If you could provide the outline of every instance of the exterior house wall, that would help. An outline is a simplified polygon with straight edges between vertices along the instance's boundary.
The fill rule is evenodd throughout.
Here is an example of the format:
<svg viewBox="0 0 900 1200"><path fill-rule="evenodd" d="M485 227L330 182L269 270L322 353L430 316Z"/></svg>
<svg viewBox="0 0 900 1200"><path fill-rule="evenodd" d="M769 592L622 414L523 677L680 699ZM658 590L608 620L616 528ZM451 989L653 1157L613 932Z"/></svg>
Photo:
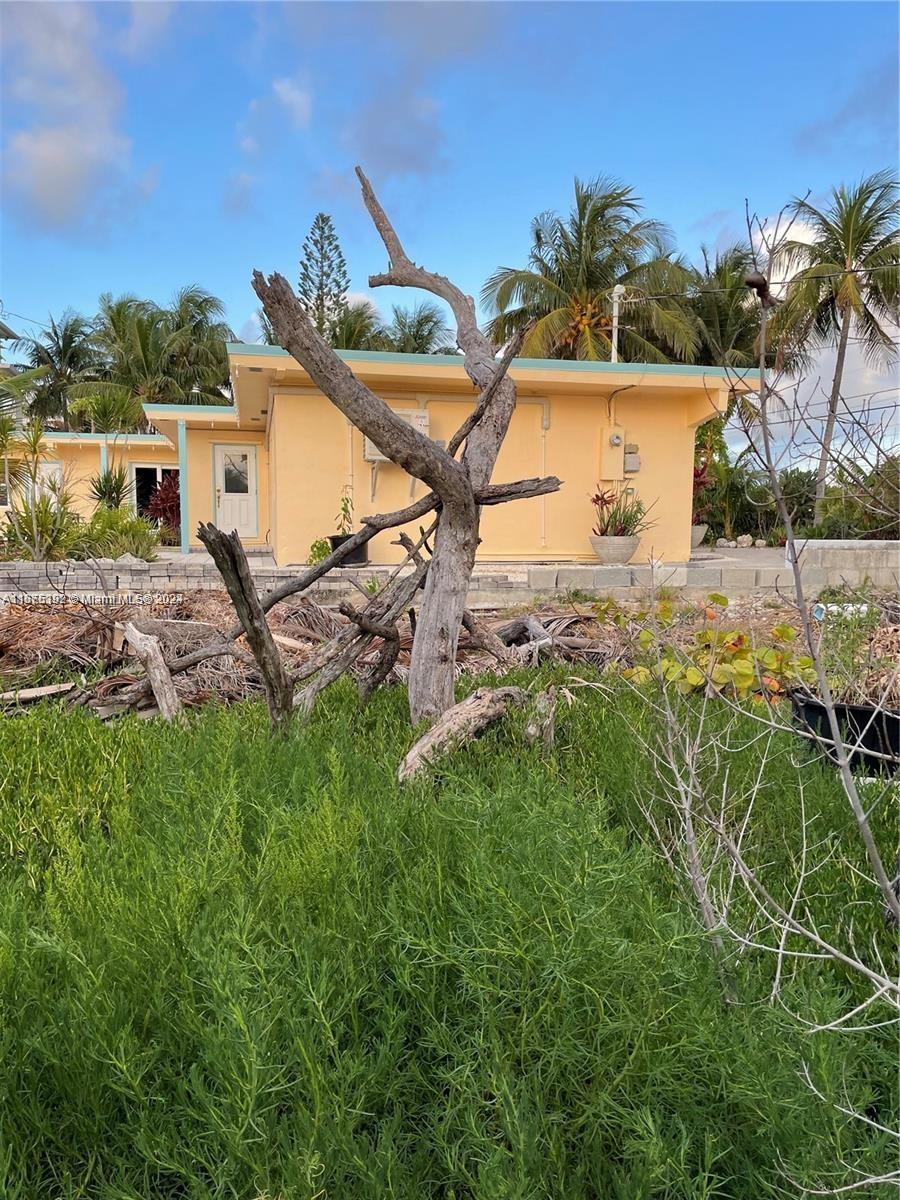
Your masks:
<svg viewBox="0 0 900 1200"><path fill-rule="evenodd" d="M256 536L241 538L245 545L266 545L271 525L269 502L269 472L268 455L263 434L252 431L225 429L188 429L186 433L187 450L188 524L191 547L201 545L196 533L199 522L215 521L214 449L215 445L251 445L255 447L257 459L258 517L258 531Z"/></svg>
<svg viewBox="0 0 900 1200"><path fill-rule="evenodd" d="M481 561L593 561L589 537L594 513L589 499L597 486L622 484L622 475L602 477L601 457L611 424L622 429L624 441L639 445L640 472L624 479L653 509L654 527L645 534L633 561L646 560L651 555L673 562L689 559L694 434L686 401L681 397L646 395L637 390L636 398L619 397L611 414L594 397L562 394L520 398L494 472L495 483L554 473L563 480L563 487L553 495L486 508L482 513L480 557ZM351 487L356 523L366 514L403 508L427 490L392 463L381 463L374 469L363 457L364 439L325 397L311 389L275 390L269 433L273 503L273 550L278 564L305 562L313 540L334 533L342 487ZM473 407L470 397L409 395L383 395L394 410L427 409L431 438L447 441ZM402 558L395 530L377 535L369 545L370 562L389 564ZM418 524L406 531L416 536Z"/></svg>
<svg viewBox="0 0 900 1200"><path fill-rule="evenodd" d="M269 450L272 467L273 521L273 553L278 564L305 563L313 540L335 532L335 516L338 510L342 488L349 480L349 423L321 394L300 397L294 394L276 392L270 417ZM357 517L368 513L362 493L354 487Z"/></svg>

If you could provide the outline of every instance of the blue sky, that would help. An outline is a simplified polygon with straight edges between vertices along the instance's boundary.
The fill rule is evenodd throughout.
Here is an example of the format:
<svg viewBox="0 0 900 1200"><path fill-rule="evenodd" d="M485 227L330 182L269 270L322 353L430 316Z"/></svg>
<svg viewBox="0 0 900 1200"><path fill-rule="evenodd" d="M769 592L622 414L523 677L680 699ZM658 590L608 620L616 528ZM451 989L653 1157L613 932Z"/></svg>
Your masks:
<svg viewBox="0 0 900 1200"><path fill-rule="evenodd" d="M892 3L392 3L57 3L2 4L4 176L0 294L9 323L21 330L69 307L92 314L101 291L132 292L163 301L180 286L196 282L223 298L234 330L249 334L256 301L248 283L252 267L282 270L295 281L300 243L318 209L334 216L356 293L385 257L358 199L351 166L363 163L411 254L476 293L494 268L524 262L531 218L542 209L569 207L573 176L612 175L634 186L650 214L670 223L681 249L694 259L701 243L722 244L741 234L745 196L760 213L772 213L798 192L822 196L830 186L897 163L897 7ZM377 295L380 308L418 296Z"/></svg>

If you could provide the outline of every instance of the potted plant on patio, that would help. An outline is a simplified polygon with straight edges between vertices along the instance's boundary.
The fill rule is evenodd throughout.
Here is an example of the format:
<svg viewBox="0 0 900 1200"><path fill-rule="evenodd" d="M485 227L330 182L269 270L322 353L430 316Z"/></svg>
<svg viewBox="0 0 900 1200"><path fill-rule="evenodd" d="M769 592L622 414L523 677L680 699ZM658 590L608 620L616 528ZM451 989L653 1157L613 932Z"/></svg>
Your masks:
<svg viewBox="0 0 900 1200"><path fill-rule="evenodd" d="M640 534L651 526L652 522L648 520L649 507L632 491L601 490L598 485L598 491L591 498L596 520L590 539L592 547L599 560L605 564L624 564L629 562L637 549L640 539Z"/></svg>
<svg viewBox="0 0 900 1200"><path fill-rule="evenodd" d="M697 549L702 543L708 530L708 523L703 519L709 514L711 507L711 501L710 491L712 484L708 471L708 464L704 462L694 467L693 476L692 522L691 531L691 550Z"/></svg>
<svg viewBox="0 0 900 1200"><path fill-rule="evenodd" d="M353 504L352 497L349 487L345 485L341 493L339 512L336 518L337 528L337 533L328 537L332 552L337 549L353 535ZM342 565L349 566L366 565L368 561L368 546L366 542L350 552L342 561Z"/></svg>

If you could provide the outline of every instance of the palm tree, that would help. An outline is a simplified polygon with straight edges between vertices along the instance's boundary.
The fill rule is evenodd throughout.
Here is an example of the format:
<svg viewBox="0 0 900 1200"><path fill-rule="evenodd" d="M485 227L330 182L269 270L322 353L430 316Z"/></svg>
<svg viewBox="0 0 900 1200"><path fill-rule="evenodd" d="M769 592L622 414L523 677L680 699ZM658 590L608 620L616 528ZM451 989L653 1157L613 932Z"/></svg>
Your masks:
<svg viewBox="0 0 900 1200"><path fill-rule="evenodd" d="M452 334L446 323L444 314L438 305L425 301L416 304L410 309L394 306L392 310L393 318L391 323L383 332L384 348L400 353L420 354L457 353L455 344L449 344Z"/></svg>
<svg viewBox="0 0 900 1200"><path fill-rule="evenodd" d="M128 295L115 299L108 295L101 296L100 312L95 325L95 340L106 365L101 379L68 388L71 397L105 398L112 404L127 405L128 400L144 403L221 404L227 393L228 370L225 340L233 336L221 318L222 302L193 286L177 293L172 306L166 309Z"/></svg>
<svg viewBox="0 0 900 1200"><path fill-rule="evenodd" d="M586 184L576 179L574 207L566 219L551 211L540 215L532 223L532 244L526 269L500 268L486 281L481 299L495 312L488 331L499 345L533 320L535 324L522 346L525 356L609 360L612 346L612 296L616 284L625 288L618 342L620 359L665 362L671 357L691 359L699 343L695 323L678 298L690 283L690 273L682 262L672 256L668 231L662 223L641 217L641 202L632 189L612 180L600 178Z"/></svg>
<svg viewBox="0 0 900 1200"><path fill-rule="evenodd" d="M260 329L262 344L276 346L281 346L278 337L264 309L261 308L256 311L256 316Z"/></svg>
<svg viewBox="0 0 900 1200"><path fill-rule="evenodd" d="M745 244L737 244L716 253L712 262L706 247L701 247L703 267L693 271L689 295L690 308L696 318L699 343L692 361L698 364L726 368L753 368L756 363L756 343L760 326L758 305L754 304L745 283L746 276L754 268L751 248Z"/></svg>
<svg viewBox="0 0 900 1200"><path fill-rule="evenodd" d="M333 348L348 350L374 350L383 349L383 333L381 320L377 309L371 301L364 299L346 303L330 326L330 341Z"/></svg>
<svg viewBox="0 0 900 1200"><path fill-rule="evenodd" d="M201 382L226 389L229 379L229 372L226 343L234 339L234 335L224 319L225 310L222 301L193 284L177 292L170 307L164 310L164 323L169 331L169 349L176 374L182 377L184 388L189 391Z"/></svg>
<svg viewBox="0 0 900 1200"><path fill-rule="evenodd" d="M793 273L785 300L774 320L776 334L790 344L802 348L836 345L836 359L821 445L816 480L815 522L822 521L830 451L840 400L847 348L851 335L859 341L869 362L890 362L896 358L896 349L889 327L900 319L900 206L897 184L891 171L881 171L848 188L843 185L833 190L826 207L820 210L803 198L793 201L792 213L810 229L811 241L790 240L782 246L778 258L781 270Z"/></svg>
<svg viewBox="0 0 900 1200"><path fill-rule="evenodd" d="M69 430L68 396L72 385L95 376L99 365L98 356L91 323L79 314L66 310L58 322L51 317L46 331L40 335L18 339L14 346L23 354L25 369L14 375L4 378L2 387L5 393L26 404L28 415L43 420L61 418L64 430Z"/></svg>
<svg viewBox="0 0 900 1200"><path fill-rule="evenodd" d="M693 269L687 302L696 323L698 345L692 361L698 364L733 369L752 368L756 362L756 347L760 324L758 305L754 304L744 280L755 264L751 248L745 244L739 243L718 252L712 261L706 247L701 247L702 267ZM746 392L732 391L726 413L720 418L706 425L716 425L722 433L737 409L743 425L749 426L758 418L758 410Z"/></svg>

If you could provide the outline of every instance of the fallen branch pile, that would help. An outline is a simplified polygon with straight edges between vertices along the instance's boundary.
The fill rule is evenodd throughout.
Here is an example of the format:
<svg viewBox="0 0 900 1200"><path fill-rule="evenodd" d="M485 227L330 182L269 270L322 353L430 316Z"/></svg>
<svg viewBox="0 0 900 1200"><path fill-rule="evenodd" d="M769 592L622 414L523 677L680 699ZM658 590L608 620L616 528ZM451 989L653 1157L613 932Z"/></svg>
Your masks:
<svg viewBox="0 0 900 1200"><path fill-rule="evenodd" d="M7 689L1 696L5 708L59 694L107 719L131 710L152 716L161 710L140 652L148 637L155 638L180 707L194 707L209 701L232 702L265 692L265 681L242 629L237 636L231 625L235 611L224 593L190 592L177 605L91 607L70 602L38 607L8 606L0 616L0 674ZM292 708L308 712L318 692L346 669L356 678L364 700L381 684L407 681L416 614L412 602L427 566L416 545L409 543L419 562L413 571L395 575L400 589L386 589L357 607L344 603L335 611L304 597L283 601L266 622L290 684ZM599 622L591 611L551 610L510 619L494 614L464 613L456 666L456 674L499 674L552 659L602 665L610 661L628 662L629 641L615 626ZM80 674L51 692L31 685L38 666L52 667L54 680L74 666ZM268 595L261 598L259 607L267 607Z"/></svg>

